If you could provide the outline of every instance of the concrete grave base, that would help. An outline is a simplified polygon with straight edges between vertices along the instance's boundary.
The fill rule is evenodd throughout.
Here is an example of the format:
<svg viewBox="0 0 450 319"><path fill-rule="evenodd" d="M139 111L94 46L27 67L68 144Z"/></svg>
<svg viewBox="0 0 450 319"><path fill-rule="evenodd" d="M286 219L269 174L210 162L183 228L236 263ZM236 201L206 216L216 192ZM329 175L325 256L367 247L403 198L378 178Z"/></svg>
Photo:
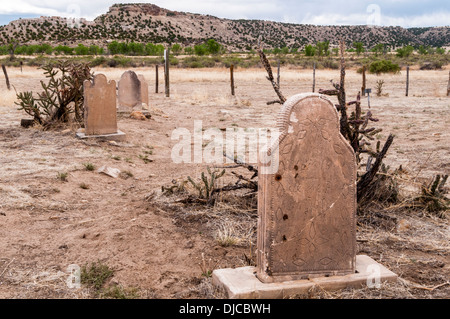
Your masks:
<svg viewBox="0 0 450 319"><path fill-rule="evenodd" d="M374 285L384 282L395 282L397 279L397 275L386 268L369 257L364 255L358 255L356 258L356 273L343 276L317 277L309 279L290 281L275 283L262 283L256 276L256 267L244 267L233 269L225 269L215 270L212 275L213 284L223 288L230 299L282 299L294 295L307 293L309 289L318 286L323 289L328 290L336 290L351 287L358 288L367 285L368 281ZM381 281L370 280L378 275Z"/></svg>
<svg viewBox="0 0 450 319"><path fill-rule="evenodd" d="M119 130L117 131L119 132L115 133L102 135L87 135L83 132L77 132L76 134L77 138L82 139L94 138L99 139L107 140L120 141L124 141L126 137L126 134L123 132Z"/></svg>

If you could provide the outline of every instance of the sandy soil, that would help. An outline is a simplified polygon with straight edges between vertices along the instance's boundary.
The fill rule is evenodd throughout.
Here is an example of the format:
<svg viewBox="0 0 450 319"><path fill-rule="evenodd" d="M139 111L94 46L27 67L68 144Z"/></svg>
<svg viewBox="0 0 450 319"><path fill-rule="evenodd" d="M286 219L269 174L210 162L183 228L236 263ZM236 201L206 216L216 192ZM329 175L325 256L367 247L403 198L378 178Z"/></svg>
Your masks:
<svg viewBox="0 0 450 319"><path fill-rule="evenodd" d="M191 177L198 178L207 164L174 164L171 159L171 150L176 141L170 140L174 128L186 128L193 132L194 120L203 120L203 127L274 127L280 105L265 105L276 97L262 69L236 70L236 98L230 95L229 75L226 69L189 70L173 68L171 72L171 97L154 93L154 69L138 69L134 70L145 75L149 83L152 119L143 121L120 117L118 125L127 135L126 142L114 143L76 139L74 130L44 131L37 128L26 129L20 128L20 119L28 117L14 106L14 94L6 90L4 80L0 81L0 298L91 298L93 292L84 287L78 290L69 289L64 281L68 278L67 267L72 264L82 265L100 260L116 271L109 283L137 288L142 298L207 298L224 296L212 288L209 278L202 276L202 264L209 269L248 265L247 257L254 253L256 217L255 210L234 210L226 205L210 208L176 203L178 198L161 196L161 187ZM377 80L385 80L382 97L372 94L370 100L372 112L381 120L376 124L384 130L378 137L384 140L390 132L397 136L385 162L395 169L400 165L413 177L403 187L405 192L415 191L420 182L428 181L436 174L450 174L450 99L445 96L449 70L421 71L412 69L409 97L405 97L405 74L375 76L369 74L367 86L375 91ZM343 298L392 298L405 297L446 298L450 297L449 276L449 221L418 213L392 210L386 214L393 218L377 226L358 226L358 250L387 266L402 278L397 284L386 285L381 289L352 289L335 293L315 292L306 297ZM312 70L281 69L281 87L286 96L311 91ZM18 91L40 90L41 71L25 67L22 73L14 68L9 70L11 82ZM92 163L97 168L106 165L128 173L116 179L84 169L84 163ZM338 70L318 70L316 88L331 88L330 80L338 81ZM360 86L360 74L348 69L346 86L349 101L356 96ZM227 229L235 231L241 241L229 247L221 246L216 236ZM125 70L113 69L96 69L95 73L102 73L117 81ZM67 182L57 179L58 173L68 173ZM154 161L145 164L144 156ZM367 99L363 98L363 106L367 108Z"/></svg>

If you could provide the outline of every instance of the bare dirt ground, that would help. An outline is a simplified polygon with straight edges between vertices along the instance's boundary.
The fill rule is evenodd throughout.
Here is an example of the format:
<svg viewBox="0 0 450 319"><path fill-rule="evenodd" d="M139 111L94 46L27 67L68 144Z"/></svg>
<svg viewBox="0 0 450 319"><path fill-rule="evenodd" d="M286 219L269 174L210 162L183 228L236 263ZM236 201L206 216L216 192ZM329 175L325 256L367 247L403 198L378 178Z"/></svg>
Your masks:
<svg viewBox="0 0 450 319"><path fill-rule="evenodd" d="M107 285L118 284L126 288L136 288L141 298L220 298L224 295L212 287L210 279L201 274L206 269L246 266L254 254L257 213L253 207L234 209L232 204L219 202L213 207L177 204L178 196L166 197L161 194L161 187L191 177L198 178L207 164L174 164L171 159L171 150L176 141L170 140L174 128L186 128L193 133L194 120L203 120L203 128L252 127L274 127L280 105L267 106L266 102L276 98L263 69L236 70L236 98L230 95L229 74L226 69L185 70L173 68L171 72L171 97L154 93L154 69L140 69L134 70L145 75L149 83L152 119L143 121L120 116L118 127L128 135L125 142L112 143L93 140L82 141L75 138L75 128L47 131L36 128L24 129L20 127L20 119L28 117L14 105L15 94L7 91L2 77L0 87L0 298L93 298L90 288L69 289L65 282L68 276L67 267L72 264L83 265L100 260L116 271ZM421 182L430 181L434 174L450 174L450 98L445 96L449 70L421 71L412 69L409 97L405 97L405 74L376 76L369 74L367 86L375 91L377 80L385 80L382 97L371 96L371 110L381 121L376 125L384 129L380 136L384 141L390 132L397 136L385 162L395 169L400 165L408 172L408 182L401 186L405 193L416 191ZM306 298L449 298L450 249L448 220L419 212L392 209L383 213L391 218L378 225L360 224L357 233L359 253L368 255L397 273L401 279L395 284L383 285L381 289L351 289L335 292L313 291ZM282 68L281 86L285 96L311 91L312 71ZM9 69L11 82L18 91L40 90L41 70L25 67L22 74L18 69ZM355 97L361 85L361 76L354 70L348 70L346 86L349 101ZM85 169L84 163L93 163L97 169L105 164L127 173L116 179ZM316 88L331 88L330 80L338 81L338 70L318 70ZM95 73L102 73L117 81L125 70L113 69L95 69ZM217 238L227 232L237 240L227 248ZM58 173L68 173L67 182L57 179ZM367 98L363 98L363 107L367 109ZM145 156L154 162L144 162Z"/></svg>

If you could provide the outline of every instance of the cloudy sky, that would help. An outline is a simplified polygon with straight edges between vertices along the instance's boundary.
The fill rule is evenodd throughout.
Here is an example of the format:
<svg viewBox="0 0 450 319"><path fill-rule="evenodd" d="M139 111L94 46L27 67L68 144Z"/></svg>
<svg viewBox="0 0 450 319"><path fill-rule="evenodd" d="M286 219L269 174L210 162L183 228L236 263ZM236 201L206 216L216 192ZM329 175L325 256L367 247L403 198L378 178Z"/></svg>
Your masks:
<svg viewBox="0 0 450 319"><path fill-rule="evenodd" d="M153 3L161 7L176 11L184 11L194 13L208 14L222 18L237 19L259 19L293 23L328 25L360 25L364 24L379 25L390 25L407 27L440 26L450 26L450 0L368 0L339 0L335 1L327 0L209 0L184 1L176 0L137 0L133 1L119 0L0 0L0 25L6 24L15 19L22 18L37 17L43 15L54 15L74 17L82 17L92 20L97 16L106 12L113 3L125 3L142 2Z"/></svg>

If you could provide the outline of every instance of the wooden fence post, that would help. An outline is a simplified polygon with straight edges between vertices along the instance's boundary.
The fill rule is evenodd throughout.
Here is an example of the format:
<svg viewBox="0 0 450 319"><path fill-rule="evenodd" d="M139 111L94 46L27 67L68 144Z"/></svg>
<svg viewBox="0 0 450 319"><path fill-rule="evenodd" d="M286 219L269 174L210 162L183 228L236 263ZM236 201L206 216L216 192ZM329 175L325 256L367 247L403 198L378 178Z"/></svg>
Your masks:
<svg viewBox="0 0 450 319"><path fill-rule="evenodd" d="M170 97L170 90L169 71L169 63L170 49L167 49L165 52L165 91L166 97Z"/></svg>
<svg viewBox="0 0 450 319"><path fill-rule="evenodd" d="M5 76L7 89L9 90L11 89L10 86L9 78L7 72L6 68L4 64L2 64L2 69Z"/></svg>
<svg viewBox="0 0 450 319"><path fill-rule="evenodd" d="M156 63L155 68L155 93L160 93L158 92L159 90L159 67Z"/></svg>
<svg viewBox="0 0 450 319"><path fill-rule="evenodd" d="M312 91L314 94L315 90L315 80L316 66L316 62L314 62L313 67L313 80Z"/></svg>
<svg viewBox="0 0 450 319"><path fill-rule="evenodd" d="M230 66L230 74L231 90L231 95L234 96L235 94L234 76L234 66L232 63Z"/></svg>
<svg viewBox="0 0 450 319"><path fill-rule="evenodd" d="M365 70L366 72L365 66L362 66L362 82L361 95L364 96L365 96L366 82L366 75Z"/></svg>
<svg viewBox="0 0 450 319"><path fill-rule="evenodd" d="M408 97L409 91L409 66L407 66L406 70L407 74L406 81L406 97Z"/></svg>

